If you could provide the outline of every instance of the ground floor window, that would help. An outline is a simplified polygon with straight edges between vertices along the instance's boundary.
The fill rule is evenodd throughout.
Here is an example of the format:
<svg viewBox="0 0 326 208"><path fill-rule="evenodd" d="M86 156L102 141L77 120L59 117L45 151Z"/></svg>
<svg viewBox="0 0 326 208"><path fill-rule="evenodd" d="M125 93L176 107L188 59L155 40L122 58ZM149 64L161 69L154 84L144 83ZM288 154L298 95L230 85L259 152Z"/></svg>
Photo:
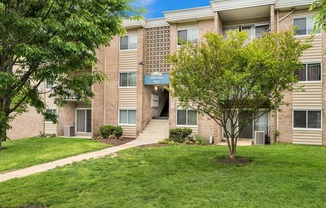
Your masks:
<svg viewBox="0 0 326 208"><path fill-rule="evenodd" d="M119 110L119 124L128 124L128 125L132 124L136 124L136 110Z"/></svg>
<svg viewBox="0 0 326 208"><path fill-rule="evenodd" d="M89 109L77 109L76 112L76 132L85 133L91 133L91 119L92 121L91 114L91 110Z"/></svg>
<svg viewBox="0 0 326 208"><path fill-rule="evenodd" d="M177 125L195 126L197 126L197 110L177 110Z"/></svg>
<svg viewBox="0 0 326 208"><path fill-rule="evenodd" d="M55 114L57 114L57 110L55 109L46 109L46 113L49 114L57 115ZM45 120L46 123L53 123L53 121L51 119L47 118Z"/></svg>
<svg viewBox="0 0 326 208"><path fill-rule="evenodd" d="M264 131L266 136L267 134L268 136L268 127L269 123L268 120L269 118L268 113L265 113L258 117L259 118L253 119L247 124L239 135L239 139L254 139L255 137L254 133L256 132L254 131ZM245 112L241 112L239 116L239 118L240 122L248 118L249 114ZM228 130L232 129L231 128L231 126L229 122L227 125ZM224 137L226 137L225 133L224 132Z"/></svg>
<svg viewBox="0 0 326 208"><path fill-rule="evenodd" d="M294 110L293 113L293 127L296 128L306 128L317 129L321 129L321 111L311 110Z"/></svg>

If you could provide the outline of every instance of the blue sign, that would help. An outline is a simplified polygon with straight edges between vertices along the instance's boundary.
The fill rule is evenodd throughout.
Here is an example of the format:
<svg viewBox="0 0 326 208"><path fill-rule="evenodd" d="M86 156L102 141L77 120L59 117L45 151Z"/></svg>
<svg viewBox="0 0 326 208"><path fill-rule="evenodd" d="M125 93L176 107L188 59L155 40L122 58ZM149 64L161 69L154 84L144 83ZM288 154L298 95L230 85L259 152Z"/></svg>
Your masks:
<svg viewBox="0 0 326 208"><path fill-rule="evenodd" d="M169 76L170 78L169 74L160 74L158 75L145 75L144 78L144 85L168 85L169 83Z"/></svg>

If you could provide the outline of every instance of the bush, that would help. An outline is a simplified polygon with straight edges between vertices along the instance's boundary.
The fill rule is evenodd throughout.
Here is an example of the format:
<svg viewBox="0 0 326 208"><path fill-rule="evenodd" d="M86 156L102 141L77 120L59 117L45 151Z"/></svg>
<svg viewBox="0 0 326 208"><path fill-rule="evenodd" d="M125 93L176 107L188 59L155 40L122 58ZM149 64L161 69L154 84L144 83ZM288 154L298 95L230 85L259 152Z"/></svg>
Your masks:
<svg viewBox="0 0 326 208"><path fill-rule="evenodd" d="M120 138L121 137L123 133L123 129L121 127L117 127L108 125L104 126L101 126L100 129L100 133L103 138L107 138L111 135L113 135L118 138Z"/></svg>
<svg viewBox="0 0 326 208"><path fill-rule="evenodd" d="M169 132L169 139L172 141L180 143L183 143L186 138L192 133L192 130L189 128L173 128L175 129L170 129Z"/></svg>
<svg viewBox="0 0 326 208"><path fill-rule="evenodd" d="M123 131L122 127L115 127L114 131L113 132L113 133L117 138L118 139L122 136L123 132Z"/></svg>

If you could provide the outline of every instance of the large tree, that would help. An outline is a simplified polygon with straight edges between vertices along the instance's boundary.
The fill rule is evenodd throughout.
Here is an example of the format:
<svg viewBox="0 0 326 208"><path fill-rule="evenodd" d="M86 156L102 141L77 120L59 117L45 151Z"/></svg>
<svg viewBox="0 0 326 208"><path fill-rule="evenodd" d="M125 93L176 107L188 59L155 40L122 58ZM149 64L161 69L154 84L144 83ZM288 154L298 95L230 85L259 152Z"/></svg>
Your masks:
<svg viewBox="0 0 326 208"><path fill-rule="evenodd" d="M278 34L272 33L263 35L263 37L250 41L246 32L229 32L227 38L214 33L209 33L205 35L206 40L199 45L195 45L188 43L183 46L174 54L170 58L173 68L171 74L171 84L173 95L178 98L182 106L195 109L211 118L219 125L223 127L225 134L229 150L229 158L236 159L236 148L239 135L248 124L263 114L270 111L279 109L280 105L284 104L283 99L283 92L293 90L293 84L298 81L295 71L303 67L299 59L303 51L310 46L307 44L301 44L299 40L295 39L291 31Z"/></svg>
<svg viewBox="0 0 326 208"><path fill-rule="evenodd" d="M91 70L96 62L96 50L99 46L108 44L114 35L123 34L122 19L138 13L129 6L130 0L13 0L2 0L0 4L0 127L0 150L2 142L6 137L6 131L10 126L10 122L16 115L25 111L31 106L48 118L56 120L56 117L45 112L46 107L38 89L41 83L45 81L56 86L49 93L56 98L56 103L60 105L73 94L80 100L86 100L93 95L90 85L101 81L105 78L101 73Z"/></svg>
<svg viewBox="0 0 326 208"><path fill-rule="evenodd" d="M315 24L315 30L324 29L322 30L326 31L326 0L315 0L311 6L309 11L316 10L316 14L314 18L315 18L316 23Z"/></svg>

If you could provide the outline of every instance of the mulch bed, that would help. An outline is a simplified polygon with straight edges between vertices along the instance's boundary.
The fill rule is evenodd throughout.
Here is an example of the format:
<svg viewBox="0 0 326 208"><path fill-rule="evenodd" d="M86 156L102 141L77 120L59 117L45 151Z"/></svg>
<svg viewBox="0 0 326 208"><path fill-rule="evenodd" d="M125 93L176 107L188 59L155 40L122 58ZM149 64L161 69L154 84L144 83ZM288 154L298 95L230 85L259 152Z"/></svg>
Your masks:
<svg viewBox="0 0 326 208"><path fill-rule="evenodd" d="M2 147L1 146L0 151L8 149L7 147Z"/></svg>
<svg viewBox="0 0 326 208"><path fill-rule="evenodd" d="M253 162L253 160L252 159L242 158L231 159L229 158L219 158L221 159L216 159L215 161L216 163L225 164L247 164Z"/></svg>
<svg viewBox="0 0 326 208"><path fill-rule="evenodd" d="M98 139L97 141L104 143L114 145L112 146L116 146L124 144L134 140L134 138L122 138L118 139Z"/></svg>

